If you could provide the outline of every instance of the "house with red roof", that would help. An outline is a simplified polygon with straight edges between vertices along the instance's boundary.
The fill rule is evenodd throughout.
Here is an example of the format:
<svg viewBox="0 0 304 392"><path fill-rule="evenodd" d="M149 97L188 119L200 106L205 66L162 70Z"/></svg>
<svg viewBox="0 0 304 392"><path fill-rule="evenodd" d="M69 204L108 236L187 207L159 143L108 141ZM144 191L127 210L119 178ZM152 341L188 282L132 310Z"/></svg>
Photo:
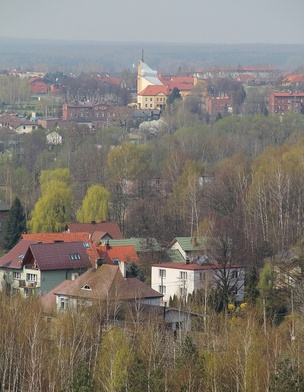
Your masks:
<svg viewBox="0 0 304 392"><path fill-rule="evenodd" d="M69 279L74 279L91 267L91 261L85 249L86 244L82 242L65 242L39 243L39 241L22 239L17 245L4 256L0 258L0 278L2 289L9 293L17 291L22 295L27 296L31 294L37 294L44 293L49 291L63 281Z"/></svg>
<svg viewBox="0 0 304 392"><path fill-rule="evenodd" d="M44 82L41 78L34 77L30 79L29 80L30 86L32 94L46 94L48 91L48 84Z"/></svg>
<svg viewBox="0 0 304 392"><path fill-rule="evenodd" d="M66 232L62 233L26 233L22 234L21 239L25 239L31 241L36 241L40 243L71 242L82 242L84 246L86 252L90 260L92 268L96 265L96 262L99 257L99 255L94 245L93 237L90 233L86 232Z"/></svg>
<svg viewBox="0 0 304 392"><path fill-rule="evenodd" d="M7 128L14 131L19 134L27 133L31 133L34 130L38 128L37 124L23 117L18 117L17 115L13 114L2 114L4 115L0 115L0 128Z"/></svg>
<svg viewBox="0 0 304 392"><path fill-rule="evenodd" d="M96 232L100 232L101 238L104 239L122 239L123 237L120 228L116 222L106 221L96 222L94 221L90 223L68 223L66 227L66 232L72 232L70 233L81 232L87 232L93 236L95 241L97 241Z"/></svg>
<svg viewBox="0 0 304 392"><path fill-rule="evenodd" d="M156 109L160 110L165 106L167 97L170 93L170 89L166 86L153 85L149 85L143 90L139 93L138 94L138 100L137 98L138 105L140 109L146 109L152 110Z"/></svg>
<svg viewBox="0 0 304 392"><path fill-rule="evenodd" d="M178 88L182 98L184 98L190 94L197 84L197 78L184 76L174 77L176 76L159 75L146 64L142 61L139 61L138 65L137 88L137 105L139 109L152 110L160 109L164 108L167 98L174 88Z"/></svg>
<svg viewBox="0 0 304 392"><path fill-rule="evenodd" d="M134 245L121 245L111 246L108 241L106 244L101 246L97 247L97 251L99 255L99 260L100 260L109 264L117 265L121 262L125 263L132 262L139 263L139 258Z"/></svg>
<svg viewBox="0 0 304 392"><path fill-rule="evenodd" d="M287 76L282 80L282 84L285 86L293 86L298 87L302 85L304 85L304 74L291 74Z"/></svg>
<svg viewBox="0 0 304 392"><path fill-rule="evenodd" d="M198 263L198 262L173 263L155 264L151 266L151 287L155 290L163 294L163 305L168 306L170 298L177 297L187 301L188 294L192 294L198 290L216 288L223 278L228 280L235 302L241 302L244 298L244 293L245 271L243 266L231 265L224 267L216 263L209 262L206 258L205 262Z"/></svg>

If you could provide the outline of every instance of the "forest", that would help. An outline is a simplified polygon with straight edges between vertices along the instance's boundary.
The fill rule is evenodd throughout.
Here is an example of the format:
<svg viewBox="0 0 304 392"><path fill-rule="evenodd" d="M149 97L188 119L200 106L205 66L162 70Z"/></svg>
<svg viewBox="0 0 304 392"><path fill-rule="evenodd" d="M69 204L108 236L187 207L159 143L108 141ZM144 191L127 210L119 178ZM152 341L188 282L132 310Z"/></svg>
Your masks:
<svg viewBox="0 0 304 392"><path fill-rule="evenodd" d="M196 121L190 106L179 104L170 108L171 112L164 113L164 125L156 135L143 134L135 138L125 127L93 130L74 125L60 132L64 141L56 146L46 144L46 131L40 128L31 134L15 135L2 128L0 166L1 198L10 203L18 196L25 211L28 230L32 232L61 231L67 222L109 219L117 221L125 237L156 238L164 247L176 236L192 236L206 244L206 252L216 260L231 259L235 263L246 267L246 302L242 304L230 303L223 308L218 302L218 293L206 291L189 296L187 303L173 301L170 305L196 313L191 334L174 333L166 329L162 319L157 317L146 320L139 307L135 312L128 309L128 304L96 304L90 308L65 311L57 317L44 314L36 298L22 300L17 296L0 295L1 325L0 380L1 390L28 391L257 391L302 391L304 387L303 357L303 249L304 117L298 113L281 116L254 115L226 117L209 124ZM125 312L125 322L117 326L113 306ZM87 205L97 205L96 200L102 201L98 210L87 209Z"/></svg>
<svg viewBox="0 0 304 392"><path fill-rule="evenodd" d="M268 64L285 69L293 69L303 64L304 60L304 45L258 44L240 44L236 45L218 44L186 44L129 42L87 42L15 39L0 37L0 49L1 53L0 64L0 69L6 68L17 67L33 69L48 72L59 70L63 71L68 69L76 72L97 70L112 73L121 71L125 69L132 70L132 66L140 57L144 48L145 59L153 69L157 69L161 72L177 72L179 66L185 71L197 69L202 67L250 65Z"/></svg>

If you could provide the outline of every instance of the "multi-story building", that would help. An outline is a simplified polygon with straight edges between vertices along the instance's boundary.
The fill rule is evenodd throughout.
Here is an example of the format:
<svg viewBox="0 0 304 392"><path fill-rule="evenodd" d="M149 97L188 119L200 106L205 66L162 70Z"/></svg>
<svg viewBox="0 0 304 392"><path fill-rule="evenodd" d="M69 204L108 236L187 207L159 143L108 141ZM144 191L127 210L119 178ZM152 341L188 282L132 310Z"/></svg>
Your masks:
<svg viewBox="0 0 304 392"><path fill-rule="evenodd" d="M67 103L63 105L62 112L62 120L80 122L85 120L90 121L95 121L99 123L110 123L113 116L113 105L108 104L104 103L98 103L94 104L85 102L87 103L81 103L71 104Z"/></svg>
<svg viewBox="0 0 304 392"><path fill-rule="evenodd" d="M270 114L283 114L289 112L300 113L304 114L304 92L299 93L279 92L271 92L268 97L268 109Z"/></svg>
<svg viewBox="0 0 304 392"><path fill-rule="evenodd" d="M149 85L142 91L138 94L138 104L139 108L148 110L161 109L165 106L166 100L170 92L169 92L167 86Z"/></svg>
<svg viewBox="0 0 304 392"><path fill-rule="evenodd" d="M215 115L219 113L221 114L228 113L233 113L233 99L228 97L207 97L206 100L206 111L211 115Z"/></svg>
<svg viewBox="0 0 304 392"><path fill-rule="evenodd" d="M155 290L163 294L163 305L169 305L170 296L172 299L175 294L179 298L186 300L188 295L200 289L210 289L216 287L221 284L221 281L229 281L229 286L234 295L235 302L241 302L244 298L244 287L245 271L243 267L232 265L223 267L215 263L167 263L165 264L153 264L151 270L151 287Z"/></svg>

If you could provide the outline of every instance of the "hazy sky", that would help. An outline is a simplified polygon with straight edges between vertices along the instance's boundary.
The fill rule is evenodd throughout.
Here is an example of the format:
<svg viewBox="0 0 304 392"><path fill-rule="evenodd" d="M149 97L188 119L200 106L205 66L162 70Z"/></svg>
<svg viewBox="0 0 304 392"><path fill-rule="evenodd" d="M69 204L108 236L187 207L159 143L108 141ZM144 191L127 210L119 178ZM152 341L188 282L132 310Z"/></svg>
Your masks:
<svg viewBox="0 0 304 392"><path fill-rule="evenodd" d="M0 0L0 37L32 38L72 40L146 42L191 43L298 43L304 44L304 0L170 0L139 1L135 0Z"/></svg>

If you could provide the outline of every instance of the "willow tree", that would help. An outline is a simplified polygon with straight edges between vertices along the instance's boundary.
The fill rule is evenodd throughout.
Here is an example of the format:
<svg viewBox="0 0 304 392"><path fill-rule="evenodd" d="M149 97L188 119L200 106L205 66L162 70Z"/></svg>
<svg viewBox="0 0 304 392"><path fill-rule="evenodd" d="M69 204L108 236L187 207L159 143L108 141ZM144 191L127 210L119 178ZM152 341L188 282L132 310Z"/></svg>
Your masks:
<svg viewBox="0 0 304 392"><path fill-rule="evenodd" d="M110 197L110 193L101 185L92 185L88 190L84 199L83 200L81 208L77 212L77 220L82 223L94 221L101 221L107 219L108 211L108 205Z"/></svg>
<svg viewBox="0 0 304 392"><path fill-rule="evenodd" d="M72 199L71 180L71 176L68 169L54 169L56 170L42 171L40 177L40 184L41 196L36 203L32 212L30 220L28 222L28 228L32 233L41 232L59 232L63 230L66 224L70 220L71 214Z"/></svg>

